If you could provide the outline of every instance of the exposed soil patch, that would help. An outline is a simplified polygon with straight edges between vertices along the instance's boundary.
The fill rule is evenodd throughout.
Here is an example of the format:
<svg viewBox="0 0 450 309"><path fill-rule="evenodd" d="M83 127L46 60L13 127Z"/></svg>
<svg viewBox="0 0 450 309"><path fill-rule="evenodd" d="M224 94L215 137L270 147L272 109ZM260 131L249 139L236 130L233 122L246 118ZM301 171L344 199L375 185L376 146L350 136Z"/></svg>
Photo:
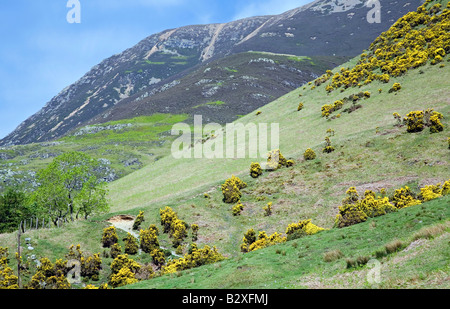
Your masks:
<svg viewBox="0 0 450 309"><path fill-rule="evenodd" d="M379 192L383 188L388 189L392 188L396 188L403 185L408 182L417 180L419 178L416 176L403 176L405 177L400 177L388 180L384 180L370 183L366 183L362 184L355 181L344 182L336 185L333 188L333 195L337 196L345 194L345 190L351 187L355 187L358 193L363 194L367 190L371 190L375 192Z"/></svg>
<svg viewBox="0 0 450 309"><path fill-rule="evenodd" d="M135 218L134 216L128 215L117 215L119 216L115 216L109 219L108 222L113 223L126 222L133 221L134 223Z"/></svg>
<svg viewBox="0 0 450 309"><path fill-rule="evenodd" d="M135 237L138 238L139 235L132 229L135 219L135 217L130 215L119 215L111 218L107 221L117 228L122 230L131 234Z"/></svg>

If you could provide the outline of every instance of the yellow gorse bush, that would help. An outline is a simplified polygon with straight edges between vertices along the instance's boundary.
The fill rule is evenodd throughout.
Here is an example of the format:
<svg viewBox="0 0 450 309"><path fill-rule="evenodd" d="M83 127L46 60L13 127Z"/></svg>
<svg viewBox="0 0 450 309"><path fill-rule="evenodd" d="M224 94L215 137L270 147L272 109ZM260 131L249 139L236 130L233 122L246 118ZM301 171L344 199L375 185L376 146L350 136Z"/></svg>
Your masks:
<svg viewBox="0 0 450 309"><path fill-rule="evenodd" d="M218 252L216 247L212 248L206 245L205 245L203 249L198 249L195 243L191 245L190 253L185 254L183 258L181 258L169 261L166 266L162 266L162 273L165 274L176 273L176 272L218 262L223 260L226 258Z"/></svg>
<svg viewBox="0 0 450 309"><path fill-rule="evenodd" d="M102 243L103 247L108 248L112 246L113 244L117 243L118 239L118 238L115 226L111 226L106 228L103 230L102 240Z"/></svg>
<svg viewBox="0 0 450 309"><path fill-rule="evenodd" d="M307 219L309 220L298 221L300 222L296 223L289 224L286 230L286 235L287 233L288 237L301 230L307 235L312 235L324 230L326 230L314 224L313 224L311 219Z"/></svg>
<svg viewBox="0 0 450 309"><path fill-rule="evenodd" d="M236 203L241 199L242 195L243 194L239 191L247 186L247 184L234 175L232 175L232 177L226 180L224 184L223 183L221 188L224 198L224 202L227 203Z"/></svg>
<svg viewBox="0 0 450 309"><path fill-rule="evenodd" d="M408 186L404 186L406 187L395 190L394 194L392 199L395 206L395 207L399 209L416 205L421 204L421 201L415 198L414 194L413 194Z"/></svg>
<svg viewBox="0 0 450 309"><path fill-rule="evenodd" d="M14 273L11 267L9 267L8 262L8 248L6 248L0 247L0 289L17 289L19 288L18 283L18 277L14 275Z"/></svg>
<svg viewBox="0 0 450 309"><path fill-rule="evenodd" d="M438 64L450 51L450 10L448 6L444 9L437 4L428 9L429 2L426 2L415 11L409 13L402 17L387 31L381 34L371 45L368 51L360 55L360 61L352 68L343 68L334 74L326 88L327 93L340 88L356 87L377 80L385 83L389 82L391 77L401 76L409 70L425 65L430 59L432 64ZM322 77L316 80L316 86L329 80L328 75L327 78Z"/></svg>
<svg viewBox="0 0 450 309"><path fill-rule="evenodd" d="M253 178L257 178L262 175L263 172L260 164L258 163L253 162L251 163L250 172L250 176Z"/></svg>
<svg viewBox="0 0 450 309"><path fill-rule="evenodd" d="M243 238L243 242L240 247L242 252L246 253L271 246L280 243L286 242L287 238L276 232L269 236L267 234L265 231L260 231L257 238L255 232L252 228L245 233Z"/></svg>
<svg viewBox="0 0 450 309"><path fill-rule="evenodd" d="M355 187L352 187L347 190L347 196L343 201L343 205L339 207L339 213L335 219L335 226L340 228L364 222L370 217L377 217L391 212L395 212L397 209L392 205L387 197L377 197L373 191L366 191L363 199L359 199L359 195Z"/></svg>
<svg viewBox="0 0 450 309"><path fill-rule="evenodd" d="M305 151L304 155L304 159L307 160L314 160L316 157L316 155L314 151L310 148L309 148Z"/></svg>

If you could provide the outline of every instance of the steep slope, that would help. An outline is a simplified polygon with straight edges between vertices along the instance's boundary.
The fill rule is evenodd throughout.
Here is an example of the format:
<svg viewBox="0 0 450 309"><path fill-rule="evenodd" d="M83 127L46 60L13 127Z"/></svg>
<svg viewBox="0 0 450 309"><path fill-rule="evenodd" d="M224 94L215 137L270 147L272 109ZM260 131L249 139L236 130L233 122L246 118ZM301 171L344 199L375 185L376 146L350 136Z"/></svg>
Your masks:
<svg viewBox="0 0 450 309"><path fill-rule="evenodd" d="M321 0L277 16L266 16L243 19L225 24L197 25L168 30L148 37L133 47L120 54L112 56L94 67L84 76L74 84L67 87L45 105L43 109L23 122L18 128L0 142L1 145L24 144L52 140L90 122L95 116L104 115L122 100L134 95L139 97L145 94L169 89L176 84L178 79L190 72L197 66L214 59L249 50L291 54L302 56L355 56L381 32L387 29L396 19L419 5L421 0L413 0L406 2L384 0L381 15L385 16L380 24L368 24L366 17L369 10L363 0L345 1L327 1ZM181 100L187 93L183 93L177 100ZM275 78L272 83L276 85L279 79ZM317 70L314 74L321 74L325 72ZM121 118L119 111L114 119ZM239 103L233 102L235 106Z"/></svg>

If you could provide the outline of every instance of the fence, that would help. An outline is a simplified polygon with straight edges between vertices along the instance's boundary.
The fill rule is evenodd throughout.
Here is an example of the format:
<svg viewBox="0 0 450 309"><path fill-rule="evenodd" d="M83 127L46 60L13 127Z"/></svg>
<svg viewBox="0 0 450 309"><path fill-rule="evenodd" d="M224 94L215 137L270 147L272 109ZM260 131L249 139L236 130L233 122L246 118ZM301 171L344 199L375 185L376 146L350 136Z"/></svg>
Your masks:
<svg viewBox="0 0 450 309"><path fill-rule="evenodd" d="M27 231L33 230L37 230L41 228L48 228L55 227L54 223L53 222L50 218L46 218L32 217L32 218L21 221L18 228L21 233L25 233ZM63 226L63 224L68 222L68 218L58 218L57 222L56 223L56 227L58 228Z"/></svg>

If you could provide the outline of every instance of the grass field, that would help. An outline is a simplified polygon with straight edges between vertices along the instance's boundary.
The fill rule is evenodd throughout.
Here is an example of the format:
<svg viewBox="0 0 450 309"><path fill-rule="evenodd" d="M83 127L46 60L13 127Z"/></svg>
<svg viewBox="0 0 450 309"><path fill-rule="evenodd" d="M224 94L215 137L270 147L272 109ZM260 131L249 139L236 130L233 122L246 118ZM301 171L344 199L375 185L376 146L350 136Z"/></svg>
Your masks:
<svg viewBox="0 0 450 309"><path fill-rule="evenodd" d="M245 254L211 265L141 282L125 288L146 289L152 288L161 289L246 289L250 287L258 289L334 288L437 288L444 289L450 287L448 279L450 249L448 245L450 238L450 223L448 219L450 214L450 197L403 209L396 213L372 219L364 223L341 229L333 229L278 245ZM364 266L348 268L347 260L359 258L373 261ZM373 268L379 262L379 281L367 281L368 276ZM399 242L398 251L387 254L385 247ZM327 259L331 252L341 252L337 259Z"/></svg>

